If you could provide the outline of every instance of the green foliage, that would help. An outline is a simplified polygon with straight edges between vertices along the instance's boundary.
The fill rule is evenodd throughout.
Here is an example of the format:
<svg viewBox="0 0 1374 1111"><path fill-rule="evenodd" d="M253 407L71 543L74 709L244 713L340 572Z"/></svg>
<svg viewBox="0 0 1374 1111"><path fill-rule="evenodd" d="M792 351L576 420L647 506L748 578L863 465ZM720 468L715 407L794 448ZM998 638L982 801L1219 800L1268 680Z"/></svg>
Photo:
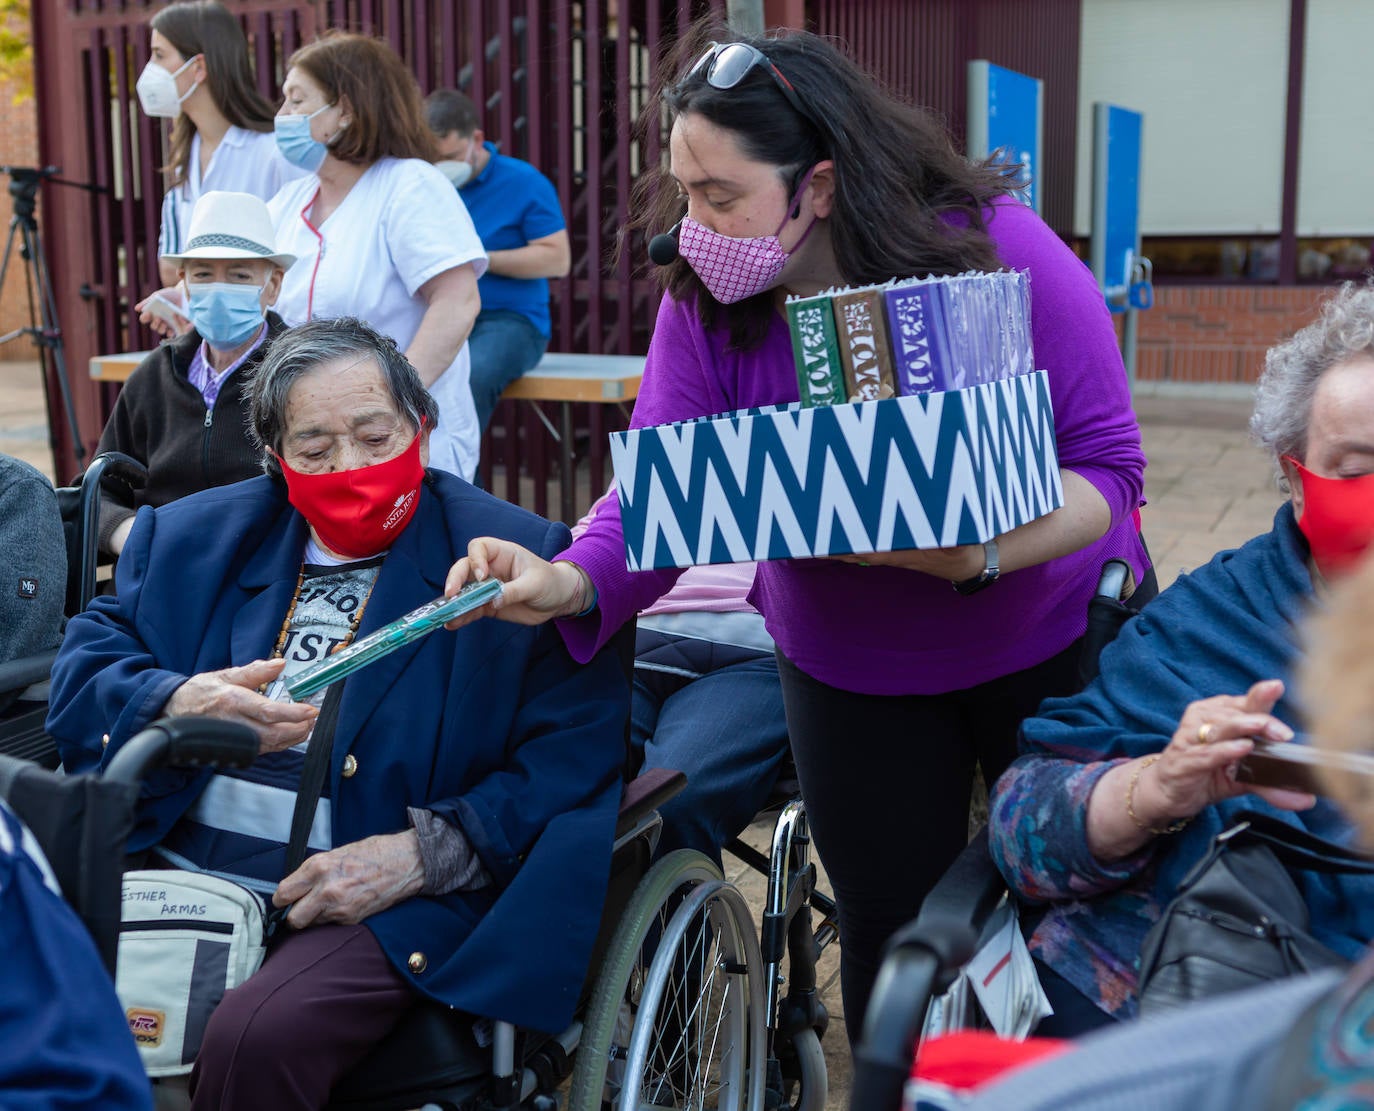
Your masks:
<svg viewBox="0 0 1374 1111"><path fill-rule="evenodd" d="M0 0L0 82L10 82L14 90L14 102L18 103L33 97L33 64L30 16L30 0Z"/></svg>

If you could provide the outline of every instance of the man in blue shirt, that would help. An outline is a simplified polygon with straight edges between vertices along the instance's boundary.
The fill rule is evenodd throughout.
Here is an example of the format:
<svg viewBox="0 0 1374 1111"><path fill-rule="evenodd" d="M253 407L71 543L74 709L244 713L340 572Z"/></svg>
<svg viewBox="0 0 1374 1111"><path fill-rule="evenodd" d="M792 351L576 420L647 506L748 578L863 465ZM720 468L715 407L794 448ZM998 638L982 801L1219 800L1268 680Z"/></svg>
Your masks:
<svg viewBox="0 0 1374 1111"><path fill-rule="evenodd" d="M455 184L489 256L488 270L478 281L482 307L468 340L471 362L471 386L480 425L484 430L504 388L537 364L547 347L551 330L548 279L567 275L570 265L569 241L559 200L551 182L530 163L498 153L494 144L485 141L472 100L455 90L441 89L431 93L426 102L427 120L438 139L441 161L437 164Z"/></svg>

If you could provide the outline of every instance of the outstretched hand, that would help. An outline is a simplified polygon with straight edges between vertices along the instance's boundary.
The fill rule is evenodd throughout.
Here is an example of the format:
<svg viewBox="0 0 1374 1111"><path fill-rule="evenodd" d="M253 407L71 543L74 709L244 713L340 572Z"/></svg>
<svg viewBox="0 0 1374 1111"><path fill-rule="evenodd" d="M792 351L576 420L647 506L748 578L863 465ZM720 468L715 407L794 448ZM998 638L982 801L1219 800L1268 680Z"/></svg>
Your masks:
<svg viewBox="0 0 1374 1111"><path fill-rule="evenodd" d="M467 555L453 565L446 580L444 595L451 598L470 581L483 581L492 575L504 582L502 592L492 601L449 622L445 628L455 629L483 617L498 617L512 623L534 625L580 612L590 599L591 584L585 573L575 564L565 561L549 562L514 542L488 537L479 537L470 542Z"/></svg>
<svg viewBox="0 0 1374 1111"><path fill-rule="evenodd" d="M258 734L261 753L283 750L303 741L308 737L318 715L317 707L302 703L275 701L258 692L258 688L277 679L284 668L284 659L254 661L248 664L195 675L179 686L164 706L167 716L206 716L246 724Z"/></svg>

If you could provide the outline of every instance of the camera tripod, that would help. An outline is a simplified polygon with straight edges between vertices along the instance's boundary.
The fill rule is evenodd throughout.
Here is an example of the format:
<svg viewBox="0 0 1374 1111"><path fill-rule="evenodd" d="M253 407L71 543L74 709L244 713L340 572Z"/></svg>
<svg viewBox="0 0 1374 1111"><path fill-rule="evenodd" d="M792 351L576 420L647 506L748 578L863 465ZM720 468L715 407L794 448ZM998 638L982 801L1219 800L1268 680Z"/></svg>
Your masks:
<svg viewBox="0 0 1374 1111"><path fill-rule="evenodd" d="M105 191L100 187L57 178L58 168L51 165L42 169L0 166L0 171L10 176L9 192L12 198L13 213L0 263L0 289L3 289L17 235L20 242L20 255L25 265L25 280L29 313L29 324L0 336L0 344L26 334L31 336L42 351L50 353L56 374L78 467L83 467L86 454L77 419L66 365L62 335L55 299L34 213L38 188L44 179L97 192Z"/></svg>

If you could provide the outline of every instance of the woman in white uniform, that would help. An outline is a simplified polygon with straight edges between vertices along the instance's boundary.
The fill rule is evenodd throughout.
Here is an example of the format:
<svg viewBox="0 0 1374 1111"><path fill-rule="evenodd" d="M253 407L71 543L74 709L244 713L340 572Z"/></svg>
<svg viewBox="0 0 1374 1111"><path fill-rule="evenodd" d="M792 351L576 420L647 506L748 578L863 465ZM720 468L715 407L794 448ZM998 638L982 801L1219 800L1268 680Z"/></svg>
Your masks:
<svg viewBox="0 0 1374 1111"><path fill-rule="evenodd" d="M282 110L276 119L277 140L284 156L312 175L289 184L270 201L278 248L299 257L283 284L276 311L291 325L316 317L358 316L397 342L438 403L441 417L430 438L430 464L470 480L476 471L480 434L470 388L467 338L480 306L477 282L488 259L465 208L449 181L429 163L436 155L434 137L426 125L419 86L400 58L385 43L362 35L331 32L289 58Z"/></svg>
<svg viewBox="0 0 1374 1111"><path fill-rule="evenodd" d="M159 260L183 252L195 202L204 192L227 191L253 194L266 202L287 182L304 174L280 156L273 136L273 108L255 86L246 39L236 18L217 0L182 0L158 11L151 20L151 59L136 84L140 102L147 115L173 119L168 173L171 185L163 200L159 241ZM177 265L160 260L161 282L170 288L176 280Z"/></svg>

